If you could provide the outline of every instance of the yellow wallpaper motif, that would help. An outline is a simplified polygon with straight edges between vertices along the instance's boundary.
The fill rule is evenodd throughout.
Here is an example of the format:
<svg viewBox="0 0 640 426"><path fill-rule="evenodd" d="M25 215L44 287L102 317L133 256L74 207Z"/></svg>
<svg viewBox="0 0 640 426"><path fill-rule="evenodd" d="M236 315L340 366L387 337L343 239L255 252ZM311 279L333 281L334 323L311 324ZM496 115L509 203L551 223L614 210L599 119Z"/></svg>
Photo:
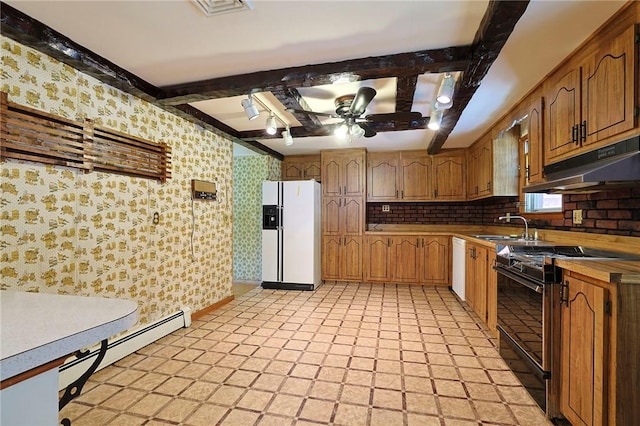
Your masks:
<svg viewBox="0 0 640 426"><path fill-rule="evenodd" d="M8 93L10 101L69 118L81 120L86 117L103 126L154 141L163 141L172 147L172 177L165 184L156 181L102 173L84 173L74 169L10 160L0 162L0 289L125 298L138 301L140 323L146 323L175 312L184 305L196 311L232 295L232 146L231 142L137 98L122 92L32 49L3 37L2 44L0 89ZM190 179L216 181L218 188L218 202L191 201L190 194ZM160 223L153 226L152 219L154 212L160 213Z"/></svg>

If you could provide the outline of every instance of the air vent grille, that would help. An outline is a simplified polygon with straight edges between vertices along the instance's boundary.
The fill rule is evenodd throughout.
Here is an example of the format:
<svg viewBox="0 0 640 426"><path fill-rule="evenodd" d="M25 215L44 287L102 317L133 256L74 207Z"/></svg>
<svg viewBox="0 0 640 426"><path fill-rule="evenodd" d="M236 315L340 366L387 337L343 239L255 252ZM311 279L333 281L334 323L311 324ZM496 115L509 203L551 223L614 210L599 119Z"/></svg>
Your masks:
<svg viewBox="0 0 640 426"><path fill-rule="evenodd" d="M245 11L253 9L252 3L248 0L191 0L206 16L211 16L235 12Z"/></svg>

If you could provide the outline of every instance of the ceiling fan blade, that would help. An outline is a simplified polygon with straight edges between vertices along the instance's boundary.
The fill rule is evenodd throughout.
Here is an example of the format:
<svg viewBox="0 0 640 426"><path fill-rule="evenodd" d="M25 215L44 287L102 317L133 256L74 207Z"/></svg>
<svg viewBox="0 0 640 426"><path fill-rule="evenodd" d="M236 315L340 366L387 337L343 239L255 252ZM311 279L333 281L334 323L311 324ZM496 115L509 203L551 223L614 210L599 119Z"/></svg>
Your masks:
<svg viewBox="0 0 640 426"><path fill-rule="evenodd" d="M289 108L285 110L290 113L297 113L310 114L318 116L324 116L334 118L341 118L341 117L334 113L329 113L317 112L299 109Z"/></svg>
<svg viewBox="0 0 640 426"><path fill-rule="evenodd" d="M365 131L364 136L365 138L369 138L374 136L378 133L365 123L359 123L358 125Z"/></svg>
<svg viewBox="0 0 640 426"><path fill-rule="evenodd" d="M422 114L418 112L396 112L392 113L386 113L366 115L365 119L372 122L397 121L411 121L418 120L422 119Z"/></svg>
<svg viewBox="0 0 640 426"><path fill-rule="evenodd" d="M363 114L369 104L376 94L377 93L375 89L368 87L360 87L351 105L349 110L349 114L354 117L357 117Z"/></svg>

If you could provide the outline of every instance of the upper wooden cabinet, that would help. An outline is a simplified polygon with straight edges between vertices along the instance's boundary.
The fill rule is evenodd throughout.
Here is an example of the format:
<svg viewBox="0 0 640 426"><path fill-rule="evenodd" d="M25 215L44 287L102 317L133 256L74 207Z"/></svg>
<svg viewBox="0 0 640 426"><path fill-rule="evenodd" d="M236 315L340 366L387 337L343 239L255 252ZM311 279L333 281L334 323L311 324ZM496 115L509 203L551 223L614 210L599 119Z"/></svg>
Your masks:
<svg viewBox="0 0 640 426"><path fill-rule="evenodd" d="M428 156L424 150L414 151L368 153L367 158L367 201L422 201L445 200L465 200L464 174L465 168L465 159L463 150L452 153L445 153L434 156Z"/></svg>
<svg viewBox="0 0 640 426"><path fill-rule="evenodd" d="M365 196L365 185L366 151L363 149L345 149L347 150L325 151L321 151L321 160L322 186L323 196Z"/></svg>
<svg viewBox="0 0 640 426"><path fill-rule="evenodd" d="M514 137L508 131L502 136L492 139L490 133L484 136L469 149L467 156L467 199L477 199L492 196L518 196L518 139Z"/></svg>
<svg viewBox="0 0 640 426"><path fill-rule="evenodd" d="M369 153L367 157L367 201L416 201L430 199L431 161L426 151L415 151Z"/></svg>
<svg viewBox="0 0 640 426"><path fill-rule="evenodd" d="M585 59L575 64L570 63L559 70L545 82L547 105L545 111L545 162L550 163L617 141L612 137L634 128L636 124L635 86L637 77L636 62L636 29L633 25L620 34L607 40L599 40L593 51L585 52Z"/></svg>
<svg viewBox="0 0 640 426"><path fill-rule="evenodd" d="M314 179L317 181L321 181L321 176L320 155L296 155L292 156L286 156L282 163L282 180L303 180Z"/></svg>
<svg viewBox="0 0 640 426"><path fill-rule="evenodd" d="M322 225L322 233L325 235L361 235L364 229L364 213L365 209L363 197L323 197L322 204L322 213L321 217Z"/></svg>
<svg viewBox="0 0 640 426"><path fill-rule="evenodd" d="M466 196L465 173L465 155L463 151L458 151L458 153L445 154L443 150L443 154L439 154L432 157L432 168L433 172L432 187L433 199L438 200L464 200Z"/></svg>
<svg viewBox="0 0 640 426"><path fill-rule="evenodd" d="M527 111L528 119L528 134L525 142L521 146L526 159L524 167L526 167L522 176L524 185L542 182L544 179L542 171L543 165L544 140L543 113L544 103L542 97L537 97L531 102Z"/></svg>

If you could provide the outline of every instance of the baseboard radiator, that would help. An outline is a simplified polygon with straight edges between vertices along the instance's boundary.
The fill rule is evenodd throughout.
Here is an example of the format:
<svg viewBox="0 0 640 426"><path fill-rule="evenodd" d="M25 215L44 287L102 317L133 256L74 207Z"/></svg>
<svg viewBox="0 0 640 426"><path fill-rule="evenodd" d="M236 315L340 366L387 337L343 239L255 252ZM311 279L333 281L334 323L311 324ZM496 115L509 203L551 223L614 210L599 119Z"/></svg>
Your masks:
<svg viewBox="0 0 640 426"><path fill-rule="evenodd" d="M108 366L117 361L180 328L191 326L191 310L188 308L182 308L181 310L173 314L158 320L141 328L132 330L118 337L113 341L108 341L108 348L105 356L96 371ZM59 367L59 389L63 390L89 369L90 366L98 355L99 349L99 345L91 349L89 354L81 358L71 358Z"/></svg>

